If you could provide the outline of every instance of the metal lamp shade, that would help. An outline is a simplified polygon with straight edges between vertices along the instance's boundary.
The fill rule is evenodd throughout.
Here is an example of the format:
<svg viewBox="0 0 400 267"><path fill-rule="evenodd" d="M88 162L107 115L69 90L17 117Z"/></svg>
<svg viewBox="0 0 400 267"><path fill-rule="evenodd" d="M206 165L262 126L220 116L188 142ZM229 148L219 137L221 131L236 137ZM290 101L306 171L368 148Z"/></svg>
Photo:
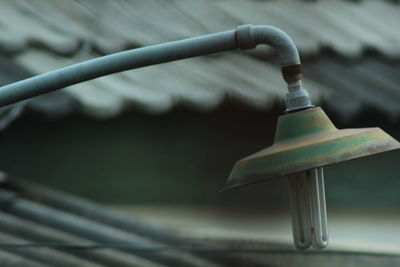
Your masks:
<svg viewBox="0 0 400 267"><path fill-rule="evenodd" d="M274 144L267 148L238 161L235 165L224 189L228 189L268 179L287 175L307 170L337 163L378 153L400 148L400 143L379 128L371 128L349 129L338 130L333 124L321 108L317 107L297 112L286 114L279 117L277 129Z"/></svg>

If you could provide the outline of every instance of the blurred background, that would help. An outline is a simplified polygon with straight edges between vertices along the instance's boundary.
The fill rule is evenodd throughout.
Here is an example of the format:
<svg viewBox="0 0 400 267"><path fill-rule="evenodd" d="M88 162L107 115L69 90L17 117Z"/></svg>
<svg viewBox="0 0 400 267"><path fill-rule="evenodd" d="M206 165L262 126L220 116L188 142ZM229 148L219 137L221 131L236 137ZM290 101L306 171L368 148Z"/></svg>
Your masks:
<svg viewBox="0 0 400 267"><path fill-rule="evenodd" d="M235 51L139 69L101 78L3 108L0 119L0 169L7 173L90 199L170 228L179 229L189 236L230 240L273 240L277 242L291 242L287 181L283 178L244 187L239 190L220 192L235 161L271 145L273 141L277 119L284 111L285 84L281 77L275 51L266 46L249 51ZM300 51L305 75L303 84L309 91L315 104L321 106L338 128L380 127L395 138L400 139L400 5L398 1L303 1L299 0L199 1L92 1L25 1L0 1L0 83L5 84L92 58L128 49L232 29L243 24L266 24L281 28L293 38ZM399 166L400 151L394 151L325 168L325 185L329 220L333 247L399 252L400 232L395 225L400 223L400 191Z"/></svg>

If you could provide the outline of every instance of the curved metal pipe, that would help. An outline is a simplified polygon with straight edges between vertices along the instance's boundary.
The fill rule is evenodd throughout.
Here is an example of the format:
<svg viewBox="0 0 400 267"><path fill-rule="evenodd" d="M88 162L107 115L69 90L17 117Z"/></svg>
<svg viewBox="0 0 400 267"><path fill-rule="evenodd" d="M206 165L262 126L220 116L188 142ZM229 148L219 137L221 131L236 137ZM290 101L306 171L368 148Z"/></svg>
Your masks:
<svg viewBox="0 0 400 267"><path fill-rule="evenodd" d="M280 62L282 67L300 64L300 59L298 51L292 39L283 31L275 27L263 25L259 25L255 26L249 24L237 27L237 37L238 45L240 49L250 49L255 47L260 44L267 44L271 46L276 49L280 58Z"/></svg>
<svg viewBox="0 0 400 267"><path fill-rule="evenodd" d="M0 88L0 107L42 94L57 90L71 85L106 75L137 68L188 58L236 49L248 49L253 48L260 44L267 44L277 49L281 62L283 76L289 86L289 92L287 102L288 111L312 106L307 93L305 101L288 101L292 91L298 92L295 98L299 99L298 94L304 95L300 81L302 77L298 52L296 47L288 35L279 29L269 26L261 26L243 25L234 30L212 34L130 50L125 51L101 57L83 62L7 85ZM291 102L295 103L294 107Z"/></svg>

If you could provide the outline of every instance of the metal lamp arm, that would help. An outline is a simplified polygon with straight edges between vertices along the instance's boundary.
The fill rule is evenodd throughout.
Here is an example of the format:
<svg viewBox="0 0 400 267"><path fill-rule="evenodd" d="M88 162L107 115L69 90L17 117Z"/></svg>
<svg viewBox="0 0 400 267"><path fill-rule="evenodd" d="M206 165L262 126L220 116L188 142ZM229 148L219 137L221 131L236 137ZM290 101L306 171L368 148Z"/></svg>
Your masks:
<svg viewBox="0 0 400 267"><path fill-rule="evenodd" d="M288 82L289 93L287 97L287 111L305 108L312 106L307 92L301 88L301 74L299 54L293 41L286 33L274 27L268 26L261 26L243 25L234 30L212 34L135 49L125 51L97 58L43 74L1 87L0 88L0 107L75 84L106 75L137 68L188 58L236 49L247 49L254 48L259 44L267 44L277 49L281 63L283 77Z"/></svg>

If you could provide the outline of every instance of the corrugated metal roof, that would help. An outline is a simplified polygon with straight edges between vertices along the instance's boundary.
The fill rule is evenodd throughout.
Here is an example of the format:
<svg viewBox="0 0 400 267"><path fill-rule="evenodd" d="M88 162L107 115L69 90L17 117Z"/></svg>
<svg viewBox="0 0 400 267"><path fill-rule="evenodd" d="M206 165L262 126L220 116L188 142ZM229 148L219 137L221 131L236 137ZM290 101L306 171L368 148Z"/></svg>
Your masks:
<svg viewBox="0 0 400 267"><path fill-rule="evenodd" d="M42 0L33 2L28 0L8 1L2 0L0 4L0 45L4 53L12 54L16 64L35 75L88 59L128 48L138 47L230 29L242 24L267 24L282 28L293 38L299 48L306 70L304 84L310 91L316 103L327 103L334 111L344 109L349 116L359 111L361 106L372 106L396 118L400 112L395 103L399 100L399 67L394 67L386 59L400 63L400 37L398 30L400 23L400 5L392 2L368 0L360 1L298 1L294 0L272 1L178 1L168 2L152 0L142 2L132 1L58 1ZM271 50L265 47L257 49L257 53L244 53L234 52L187 60L120 73L81 84L65 89L66 94L77 100L86 114L107 118L118 114L128 107L134 106L153 113L166 112L179 103L203 110L215 109L226 97L238 99L255 108L267 109L277 101L282 101L286 90L278 68L271 63ZM336 56L345 57L348 63L342 62Z"/></svg>
<svg viewBox="0 0 400 267"><path fill-rule="evenodd" d="M259 267L268 265L299 266L319 265L328 266L352 266L362 264L366 266L397 266L399 259L396 249L392 249L370 250L356 242L343 250L311 251L305 253L294 249L291 244L280 241L271 241L270 237L266 236L265 242L251 238L246 241L225 240L220 237L188 238L173 231L150 224L146 220L137 218L102 207L90 201L57 191L1 173L0 180L0 266L55 266L59 267L84 266L92 267L109 266L133 266L142 267L185 266L211 267L224 266L246 266ZM347 247L343 244L338 246Z"/></svg>
<svg viewBox="0 0 400 267"><path fill-rule="evenodd" d="M179 250L177 246L184 246L188 248L196 248L200 251L207 248L203 243L180 236L174 232L151 225L145 221L104 208L92 202L44 187L13 177L9 177L1 172L0 196L0 265L4 267L7 262L14 262L22 265L6 265L10 266L145 266L153 267L170 266L214 266L230 266L237 261L236 256L228 254L224 255L191 252L190 250ZM250 266L262 266L257 264L253 265L252 260L248 260Z"/></svg>

